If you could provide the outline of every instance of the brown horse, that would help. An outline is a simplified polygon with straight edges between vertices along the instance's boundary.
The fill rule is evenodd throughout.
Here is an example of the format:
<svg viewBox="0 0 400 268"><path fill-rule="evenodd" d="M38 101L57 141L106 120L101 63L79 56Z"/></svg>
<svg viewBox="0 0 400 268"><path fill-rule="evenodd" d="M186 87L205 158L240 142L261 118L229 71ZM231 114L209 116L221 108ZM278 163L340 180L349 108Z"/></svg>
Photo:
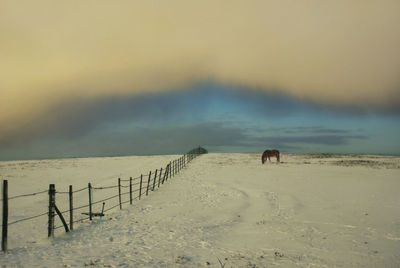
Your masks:
<svg viewBox="0 0 400 268"><path fill-rule="evenodd" d="M262 159L261 157L262 163L263 165L267 159L268 157L269 162L271 162L270 157L276 157L277 161L278 164L280 161L280 152L278 150L272 149L274 150L268 150L264 151L263 155L262 153Z"/></svg>

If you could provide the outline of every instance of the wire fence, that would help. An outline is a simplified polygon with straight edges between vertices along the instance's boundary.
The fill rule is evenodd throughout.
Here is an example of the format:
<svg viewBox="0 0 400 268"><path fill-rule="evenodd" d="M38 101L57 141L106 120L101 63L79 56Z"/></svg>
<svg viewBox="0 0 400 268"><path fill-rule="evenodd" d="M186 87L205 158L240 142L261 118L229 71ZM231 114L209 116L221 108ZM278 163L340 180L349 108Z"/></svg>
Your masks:
<svg viewBox="0 0 400 268"><path fill-rule="evenodd" d="M47 226L48 232L48 237L54 237L54 231L64 227L66 233L74 229L74 223L80 223L88 220L91 221L95 217L103 217L105 212L107 212L118 207L122 210L122 205L128 203L132 204L137 201L141 200L142 196L147 196L181 171L188 163L198 156L208 152L203 148L199 147L190 151L177 159L169 162L165 168L157 169L133 178L125 179L118 178L117 184L105 186L93 186L89 182L87 186L74 191L72 185L69 186L69 191L57 191L54 184L50 184L48 190L8 197L8 181L3 179L2 203L3 207L2 228L2 251L7 252L8 227L21 222L28 221L47 216L48 220ZM25 217L8 223L8 201L20 198L24 198L39 195L48 193L49 201L48 211L36 215ZM74 194L79 193L87 190L88 196L87 203L78 206L74 206ZM60 211L57 206L62 206L66 202L61 202L63 196L68 198L68 208ZM94 205L103 204L100 212L93 212L94 206ZM55 220L57 214L63 225L55 225ZM77 216L75 212L83 210L88 208L88 211L82 212ZM97 200L94 196L95 193L103 196ZM129 195L129 199L123 201L121 197ZM114 193L115 189L118 189L118 194ZM56 196L62 197L57 199ZM67 218L68 222L64 219Z"/></svg>

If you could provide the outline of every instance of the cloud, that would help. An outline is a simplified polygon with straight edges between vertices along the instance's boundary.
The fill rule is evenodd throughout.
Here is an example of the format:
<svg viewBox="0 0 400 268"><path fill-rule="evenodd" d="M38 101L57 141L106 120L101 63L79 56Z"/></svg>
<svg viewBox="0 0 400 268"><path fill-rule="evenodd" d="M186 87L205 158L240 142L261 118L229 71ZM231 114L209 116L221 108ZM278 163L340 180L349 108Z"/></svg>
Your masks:
<svg viewBox="0 0 400 268"><path fill-rule="evenodd" d="M321 107L280 94L254 92L250 93L245 89L236 88L214 83L204 83L195 86L192 90L184 90L154 94L149 94L105 97L93 99L88 98L78 99L67 99L49 110L40 117L34 118L9 135L3 132L0 138L0 147L12 146L21 143L28 143L47 138L60 138L73 139L116 128L128 128L132 126L146 126L154 124L161 126L174 126L191 125L195 123L216 121L226 123L230 120L235 127L245 128L246 124L269 119L289 118L301 114L314 115L330 114L326 111L335 113L335 109L330 110L325 107ZM268 132L272 131L289 134L309 132L323 134L332 134L345 133L344 130L329 129L321 127L307 127L267 128ZM265 132L264 128L251 127L254 131Z"/></svg>
<svg viewBox="0 0 400 268"><path fill-rule="evenodd" d="M320 134L346 134L350 132L349 130L328 128L320 126L308 126L306 127L286 127L274 128L274 127L266 129L269 131L279 132L287 134L307 133Z"/></svg>
<svg viewBox="0 0 400 268"><path fill-rule="evenodd" d="M202 145L212 148L236 145L243 145L247 137L242 129L227 126L219 122L210 122L183 126L179 126L173 127L157 125L153 126L110 129L106 131L98 132L94 132L86 136L80 136L71 140L64 137L49 138L28 144L21 143L10 147L0 151L0 160L21 159L28 159L70 157L108 156L129 155L176 154L184 153L197 146Z"/></svg>
<svg viewBox="0 0 400 268"><path fill-rule="evenodd" d="M228 3L208 0L195 2L179 0L163 1L112 1L56 2L48 0L30 1L2 0L0 6L0 71L1 75L0 94L0 137L20 135L19 130L67 101L78 103L82 100L126 96L133 94L154 93L187 88L198 82L212 80L262 91L278 91L318 103L369 109L399 110L400 66L400 15L400 2L396 0L330 1L309 0L305 2L287 1L232 1Z"/></svg>
<svg viewBox="0 0 400 268"><path fill-rule="evenodd" d="M192 91L179 91L172 93L166 93L125 96L115 96L92 99L88 98L78 99L67 99L47 111L42 116L34 118L11 133L3 132L0 136L0 147L11 146L20 143L27 143L48 138L65 138L72 139L92 134L97 131L105 131L109 128L117 128L126 127L132 124L139 125L143 124L146 125L155 123L164 126L170 124L175 125L180 121L184 120L197 121L201 120L207 109L208 102L198 102L199 98L206 98L208 94L205 90L196 90Z"/></svg>
<svg viewBox="0 0 400 268"><path fill-rule="evenodd" d="M326 151L353 152L352 142L360 140L365 140L369 137L362 135L354 135L344 130L340 135L340 128L335 130L338 134L313 134L314 129L324 130L324 127L310 127L311 132L307 133L301 132L305 135L287 135L283 134L259 136L255 136L252 129L236 126L235 122L205 122L196 124L171 126L158 124L143 126L134 126L128 127L119 125L100 131L93 131L86 135L79 135L71 139L65 136L50 137L30 143L21 142L0 151L0 160L53 158L68 157L110 156L131 155L172 154L180 154L200 145L205 147L211 152L261 152L268 148L277 148L283 152L311 152L321 150ZM291 128L283 128L280 132L284 133ZM293 133L302 127L293 127ZM347 151L343 151L343 146L348 146ZM326 133L331 133L330 129L326 129Z"/></svg>
<svg viewBox="0 0 400 268"><path fill-rule="evenodd" d="M359 140L363 140L367 139L367 136L361 135L312 135L310 136L271 136L259 138L254 138L256 139L252 140L258 144L273 144L277 145L284 144L309 144L330 145L346 145L351 143L351 140L357 139Z"/></svg>

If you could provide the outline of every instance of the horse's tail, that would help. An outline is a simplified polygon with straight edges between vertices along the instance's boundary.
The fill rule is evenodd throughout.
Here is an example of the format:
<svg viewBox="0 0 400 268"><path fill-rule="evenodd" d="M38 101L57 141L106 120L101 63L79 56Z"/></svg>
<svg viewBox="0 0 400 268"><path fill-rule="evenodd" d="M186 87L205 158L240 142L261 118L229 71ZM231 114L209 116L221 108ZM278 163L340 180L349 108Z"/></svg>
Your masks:
<svg viewBox="0 0 400 268"><path fill-rule="evenodd" d="M265 159L264 154L263 153L261 159L263 165L265 161Z"/></svg>

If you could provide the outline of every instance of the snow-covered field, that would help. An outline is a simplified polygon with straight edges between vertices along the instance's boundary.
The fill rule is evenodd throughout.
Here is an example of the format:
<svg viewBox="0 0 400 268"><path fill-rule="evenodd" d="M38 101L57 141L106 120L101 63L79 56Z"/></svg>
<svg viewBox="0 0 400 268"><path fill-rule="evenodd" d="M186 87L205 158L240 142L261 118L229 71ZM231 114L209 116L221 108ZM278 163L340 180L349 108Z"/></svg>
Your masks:
<svg viewBox="0 0 400 268"><path fill-rule="evenodd" d="M262 165L258 154L207 154L194 159L187 167L161 187L133 205L124 204L122 211L117 208L110 211L102 219L96 218L91 222L76 223L75 230L65 234L62 228L56 230L55 239L47 239L47 217L43 216L33 220L9 225L9 250L7 254L0 254L0 267L279 267L400 267L400 157L378 156L308 155L282 155L281 164L269 163ZM125 179L163 167L178 156L165 156L96 158L0 162L0 178L9 180L9 196L46 190L49 183L55 183L57 191L67 191L70 184L76 189L86 187L89 181L95 186L115 185L118 177ZM10 222L47 211L48 197L45 193L34 196L10 200ZM74 194L74 205L87 204L87 190ZM57 194L56 199L60 210L68 210L68 195ZM94 200L108 194L94 191ZM101 204L97 204L94 210L99 212Z"/></svg>

